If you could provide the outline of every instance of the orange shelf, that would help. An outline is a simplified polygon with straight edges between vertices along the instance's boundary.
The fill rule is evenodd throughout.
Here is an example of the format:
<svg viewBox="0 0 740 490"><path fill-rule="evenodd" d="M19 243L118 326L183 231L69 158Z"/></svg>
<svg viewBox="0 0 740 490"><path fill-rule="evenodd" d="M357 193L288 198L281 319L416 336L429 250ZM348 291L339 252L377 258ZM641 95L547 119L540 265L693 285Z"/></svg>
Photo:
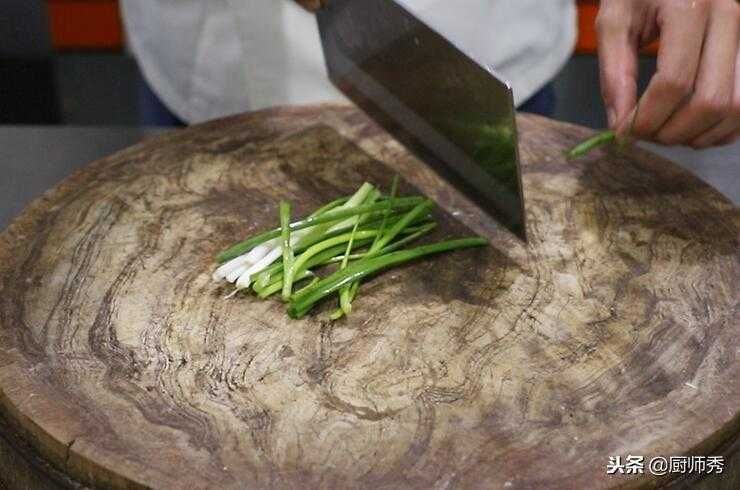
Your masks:
<svg viewBox="0 0 740 490"><path fill-rule="evenodd" d="M583 54L595 54L597 51L597 36L595 22L598 13L599 7L597 0L578 0L578 25L579 35L576 47L576 53ZM642 50L642 54L648 54L653 55L657 53L658 47L658 43L656 42Z"/></svg>
<svg viewBox="0 0 740 490"><path fill-rule="evenodd" d="M118 2L117 0L48 0L51 36L53 45L56 50L72 50L89 49L120 50L123 46L124 40L123 29Z"/></svg>
<svg viewBox="0 0 740 490"><path fill-rule="evenodd" d="M118 50L123 47L124 39L123 28L119 9L118 0L47 0L49 6L51 35L55 49L60 50L99 49ZM582 54L594 54L597 49L597 40L595 21L599 6L597 0L578 0L579 17L578 21L579 35L575 52ZM653 54L657 53L657 42L644 50L644 53Z"/></svg>

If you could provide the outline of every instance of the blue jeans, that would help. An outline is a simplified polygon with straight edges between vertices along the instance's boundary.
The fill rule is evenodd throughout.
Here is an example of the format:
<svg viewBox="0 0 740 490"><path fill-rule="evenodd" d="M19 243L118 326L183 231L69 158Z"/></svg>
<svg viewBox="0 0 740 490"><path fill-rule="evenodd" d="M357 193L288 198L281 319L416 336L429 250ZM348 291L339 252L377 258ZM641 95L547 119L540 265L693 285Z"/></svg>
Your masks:
<svg viewBox="0 0 740 490"><path fill-rule="evenodd" d="M181 127L187 125L180 119L166 107L159 97L155 94L147 82L141 76L137 89L137 100L139 126L168 127Z"/></svg>
<svg viewBox="0 0 740 490"><path fill-rule="evenodd" d="M553 117L556 104L556 96L554 87L552 83L549 83L523 103L518 109L523 112L527 112L549 117Z"/></svg>

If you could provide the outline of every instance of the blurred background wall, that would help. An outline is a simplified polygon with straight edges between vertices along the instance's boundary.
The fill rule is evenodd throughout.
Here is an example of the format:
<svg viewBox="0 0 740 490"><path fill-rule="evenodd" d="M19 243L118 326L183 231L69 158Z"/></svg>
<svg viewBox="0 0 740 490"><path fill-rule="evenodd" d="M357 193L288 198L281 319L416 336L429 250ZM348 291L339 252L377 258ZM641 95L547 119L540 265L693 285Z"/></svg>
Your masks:
<svg viewBox="0 0 740 490"><path fill-rule="evenodd" d="M47 7L45 0L1 0L0 5L0 123L27 123L32 124L57 123L61 121L58 105L59 98L55 81L55 70Z"/></svg>
<svg viewBox="0 0 740 490"><path fill-rule="evenodd" d="M117 0L0 0L0 124L136 125L138 121L137 92L141 87L142 79L135 62L125 49L125 38ZM606 125L599 92L598 67L595 55L595 36L593 23L598 6L596 0L579 0L580 34L576 53L554 82L558 101L555 118L598 128ZM654 71L654 47L646 51L641 61L643 84Z"/></svg>

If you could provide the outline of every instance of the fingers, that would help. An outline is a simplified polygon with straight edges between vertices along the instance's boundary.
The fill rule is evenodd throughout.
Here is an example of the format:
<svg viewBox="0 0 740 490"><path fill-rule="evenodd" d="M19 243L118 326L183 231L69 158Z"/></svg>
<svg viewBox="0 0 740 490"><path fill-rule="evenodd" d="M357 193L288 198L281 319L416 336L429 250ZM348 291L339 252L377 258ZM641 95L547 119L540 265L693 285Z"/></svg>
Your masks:
<svg viewBox="0 0 740 490"><path fill-rule="evenodd" d="M618 130L621 134L631 128L632 135L642 138L652 138L655 134L692 93L699 65L708 18L710 0L678 0L664 3L658 14L658 21L661 31L661 43L658 55L657 70L641 100L634 122L622 121Z"/></svg>
<svg viewBox="0 0 740 490"><path fill-rule="evenodd" d="M597 19L598 45L598 51L600 70L601 88L610 128L616 128L620 121L624 120L635 105L637 86L637 62L638 38L633 27L634 13L628 2L620 1L602 2Z"/></svg>
<svg viewBox="0 0 740 490"><path fill-rule="evenodd" d="M691 142L704 133L716 127L714 137L725 136L732 131L732 124L722 123L730 116L736 77L736 62L740 29L740 6L733 0L718 0L713 2L713 6L710 12L695 84L693 92L688 101L672 115L655 136L655 140L661 143L671 145Z"/></svg>
<svg viewBox="0 0 740 490"><path fill-rule="evenodd" d="M729 136L721 140L717 143L715 144L720 145L729 145L734 143L740 139L740 129L739 129Z"/></svg>
<svg viewBox="0 0 740 490"><path fill-rule="evenodd" d="M740 135L740 118L735 117L724 120L691 142L690 146L696 149L700 149L707 148L712 146L730 144L737 140Z"/></svg>
<svg viewBox="0 0 740 490"><path fill-rule="evenodd" d="M693 140L691 146L697 148L703 148L716 145L732 143L740 137L740 49L736 54L735 64L734 85L734 89L732 99L726 117L719 123Z"/></svg>

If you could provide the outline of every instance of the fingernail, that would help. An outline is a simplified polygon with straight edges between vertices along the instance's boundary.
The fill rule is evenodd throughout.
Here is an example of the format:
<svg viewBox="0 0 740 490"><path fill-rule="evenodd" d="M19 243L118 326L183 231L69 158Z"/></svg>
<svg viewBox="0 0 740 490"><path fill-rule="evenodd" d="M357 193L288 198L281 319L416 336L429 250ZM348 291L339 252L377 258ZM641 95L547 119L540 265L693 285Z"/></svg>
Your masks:
<svg viewBox="0 0 740 490"><path fill-rule="evenodd" d="M616 122L616 113L614 109L610 107L607 110L607 115L609 128L610 128L614 129Z"/></svg>

